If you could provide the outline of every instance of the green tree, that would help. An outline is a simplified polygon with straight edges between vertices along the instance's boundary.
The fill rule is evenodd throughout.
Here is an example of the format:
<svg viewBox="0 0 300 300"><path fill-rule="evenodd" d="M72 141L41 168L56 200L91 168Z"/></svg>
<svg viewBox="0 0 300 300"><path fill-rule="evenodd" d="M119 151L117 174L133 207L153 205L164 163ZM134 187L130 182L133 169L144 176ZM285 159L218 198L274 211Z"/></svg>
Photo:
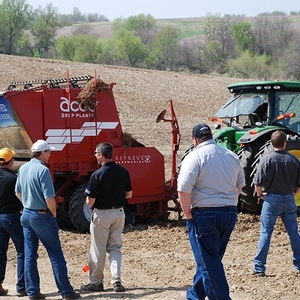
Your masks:
<svg viewBox="0 0 300 300"><path fill-rule="evenodd" d="M241 53L245 52L244 51L252 48L253 40L253 38L251 30L251 24L247 22L238 22L240 23L233 24L232 27L232 32L234 41L236 45L237 50Z"/></svg>
<svg viewBox="0 0 300 300"><path fill-rule="evenodd" d="M142 63L145 58L147 54L147 48L142 42L140 38L129 32L126 32L122 38L118 40L117 45L118 52L118 56L124 60L126 64L132 67L137 67Z"/></svg>
<svg viewBox="0 0 300 300"><path fill-rule="evenodd" d="M160 69L166 69L175 70L178 60L179 46L178 48L179 34L179 30L171 25L168 25L161 30L158 34L150 53L149 57L146 61L149 66L154 67Z"/></svg>
<svg viewBox="0 0 300 300"><path fill-rule="evenodd" d="M229 60L229 74L232 76L244 78L249 78L268 79L273 78L277 74L275 66L270 65L270 57L264 54L265 55L256 56L252 54L248 51L245 51L241 56L234 60Z"/></svg>
<svg viewBox="0 0 300 300"><path fill-rule="evenodd" d="M138 36L145 45L149 45L152 44L156 37L157 33L157 31L156 20L150 15L148 15L140 14L136 16L132 16L127 19L124 20L120 19L113 22L113 31L116 32L121 28L126 30Z"/></svg>
<svg viewBox="0 0 300 300"><path fill-rule="evenodd" d="M101 58L102 52L101 41L97 38L94 36L88 35L90 36L79 36L81 35L73 37L75 38L75 45L76 45L74 54L73 61L91 63L99 63Z"/></svg>
<svg viewBox="0 0 300 300"><path fill-rule="evenodd" d="M138 14L140 15L130 17L126 20L125 25L126 29L130 30L128 31L133 31L136 35L140 37L141 40L144 44L149 45L155 40L157 32L156 24L156 20L150 15Z"/></svg>
<svg viewBox="0 0 300 300"><path fill-rule="evenodd" d="M58 54L58 58L62 60L66 60L73 61L76 49L76 46L74 37L71 37L63 36L59 38L58 38L56 42L56 50Z"/></svg>
<svg viewBox="0 0 300 300"><path fill-rule="evenodd" d="M47 4L45 8L39 8L36 12L35 20L32 30L31 28L31 33L34 38L34 45L35 53L42 57L48 57L49 51L53 49L55 45L55 38L58 27L59 29L59 24L57 10L52 4Z"/></svg>
<svg viewBox="0 0 300 300"><path fill-rule="evenodd" d="M32 17L32 8L27 4L25 0L3 0L0 6L0 53L9 54L17 54L19 41L24 33L24 31L27 27L27 24L29 24Z"/></svg>
<svg viewBox="0 0 300 300"><path fill-rule="evenodd" d="M205 43L206 47L203 49L205 57L210 66L211 71L215 70L220 73L224 73L227 72L227 63L228 59L237 57L237 54L235 49L234 42L232 32L232 26L237 22L238 18L226 17L222 18L218 15L208 15L206 20L204 23L204 33Z"/></svg>
<svg viewBox="0 0 300 300"><path fill-rule="evenodd" d="M81 62L94 63L99 63L101 58L102 52L101 41L94 36L82 35L77 35L70 37L62 37L57 40L56 47L59 59L66 60Z"/></svg>

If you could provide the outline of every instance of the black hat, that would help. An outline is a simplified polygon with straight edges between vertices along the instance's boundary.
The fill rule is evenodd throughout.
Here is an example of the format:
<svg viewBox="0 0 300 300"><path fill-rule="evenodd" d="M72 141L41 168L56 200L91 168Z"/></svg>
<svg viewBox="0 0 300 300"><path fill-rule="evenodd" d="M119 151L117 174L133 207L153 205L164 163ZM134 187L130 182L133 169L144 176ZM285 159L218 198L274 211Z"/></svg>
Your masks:
<svg viewBox="0 0 300 300"><path fill-rule="evenodd" d="M212 135L211 129L210 128L207 124L201 123L195 126L194 127L192 131L192 137L195 138L200 138L204 136L207 136Z"/></svg>

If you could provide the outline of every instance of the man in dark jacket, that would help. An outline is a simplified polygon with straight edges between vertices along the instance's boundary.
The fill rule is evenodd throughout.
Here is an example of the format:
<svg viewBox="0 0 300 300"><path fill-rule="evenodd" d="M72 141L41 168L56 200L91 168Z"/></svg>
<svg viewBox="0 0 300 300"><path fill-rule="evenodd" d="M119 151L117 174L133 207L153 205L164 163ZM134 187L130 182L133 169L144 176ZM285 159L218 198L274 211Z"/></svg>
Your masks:
<svg viewBox="0 0 300 300"><path fill-rule="evenodd" d="M11 170L14 163L15 152L8 148L2 148L0 151L0 296L5 296L8 292L8 290L3 288L2 285L5 275L7 260L7 252L10 238L11 238L15 246L17 253L17 281L16 288L18 296L26 296L24 278L24 242L23 229L20 222L21 211L23 207L21 203L15 194L15 184L18 177Z"/></svg>

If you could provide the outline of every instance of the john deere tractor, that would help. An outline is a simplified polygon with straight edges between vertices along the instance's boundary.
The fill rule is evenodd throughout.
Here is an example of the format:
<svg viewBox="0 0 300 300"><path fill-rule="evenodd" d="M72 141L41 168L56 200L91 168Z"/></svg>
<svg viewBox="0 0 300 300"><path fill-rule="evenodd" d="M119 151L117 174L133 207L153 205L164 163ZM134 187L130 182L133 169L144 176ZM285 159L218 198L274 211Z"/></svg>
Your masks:
<svg viewBox="0 0 300 300"><path fill-rule="evenodd" d="M253 178L256 172L258 163L262 157L273 150L270 140L271 133L277 130L283 130L287 135L288 139L287 150L296 156L300 159L300 82L274 81L265 81L261 82L245 82L228 85L228 88L232 96L213 117L209 118L211 121L216 122L214 133L214 139L220 145L229 149L238 154L245 173L246 185L243 189L239 199L239 206L243 209L255 213L260 213L261 206L257 204L257 196L254 189ZM296 199L297 206L300 206L300 199Z"/></svg>

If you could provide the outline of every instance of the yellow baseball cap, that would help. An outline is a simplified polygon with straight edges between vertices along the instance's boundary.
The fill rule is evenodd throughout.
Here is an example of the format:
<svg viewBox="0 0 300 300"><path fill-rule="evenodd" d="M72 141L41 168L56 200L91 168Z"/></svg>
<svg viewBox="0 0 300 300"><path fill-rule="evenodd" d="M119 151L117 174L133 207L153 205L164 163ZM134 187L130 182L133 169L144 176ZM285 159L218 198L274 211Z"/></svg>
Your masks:
<svg viewBox="0 0 300 300"><path fill-rule="evenodd" d="M12 150L6 147L1 149L0 150L0 163L4 163L8 162L16 155L15 151Z"/></svg>

